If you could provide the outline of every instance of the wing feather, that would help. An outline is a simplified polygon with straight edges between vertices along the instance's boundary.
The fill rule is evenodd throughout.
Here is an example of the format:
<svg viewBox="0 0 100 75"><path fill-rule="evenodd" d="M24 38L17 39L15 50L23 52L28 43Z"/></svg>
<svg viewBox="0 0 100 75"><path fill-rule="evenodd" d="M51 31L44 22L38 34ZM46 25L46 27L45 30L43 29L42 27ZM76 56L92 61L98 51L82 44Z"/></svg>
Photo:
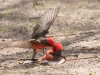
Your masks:
<svg viewBox="0 0 100 75"><path fill-rule="evenodd" d="M32 39L37 39L46 35L50 27L54 21L57 15L58 11L57 9L49 9L48 11L43 14L36 25L33 30Z"/></svg>

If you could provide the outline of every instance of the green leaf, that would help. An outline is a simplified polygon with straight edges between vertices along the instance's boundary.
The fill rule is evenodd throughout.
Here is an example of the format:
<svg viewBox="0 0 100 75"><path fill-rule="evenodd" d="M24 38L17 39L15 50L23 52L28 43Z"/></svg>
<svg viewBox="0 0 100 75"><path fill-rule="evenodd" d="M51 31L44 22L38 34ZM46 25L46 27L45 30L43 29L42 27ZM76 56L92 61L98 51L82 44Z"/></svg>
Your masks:
<svg viewBox="0 0 100 75"><path fill-rule="evenodd" d="M33 20L32 25L36 24L38 20L34 21Z"/></svg>
<svg viewBox="0 0 100 75"><path fill-rule="evenodd" d="M0 75L2 75L2 73L4 72L0 71Z"/></svg>
<svg viewBox="0 0 100 75"><path fill-rule="evenodd" d="M5 13L3 17L5 18L9 16L10 13L8 12L9 13Z"/></svg>
<svg viewBox="0 0 100 75"><path fill-rule="evenodd" d="M26 16L23 14L21 17L21 19L25 19Z"/></svg>
<svg viewBox="0 0 100 75"><path fill-rule="evenodd" d="M34 7L37 11L38 7L38 6L35 2L34 4Z"/></svg>
<svg viewBox="0 0 100 75"><path fill-rule="evenodd" d="M92 75L92 73L88 74L91 75Z"/></svg>
<svg viewBox="0 0 100 75"><path fill-rule="evenodd" d="M96 72L94 72L94 75L96 75Z"/></svg>

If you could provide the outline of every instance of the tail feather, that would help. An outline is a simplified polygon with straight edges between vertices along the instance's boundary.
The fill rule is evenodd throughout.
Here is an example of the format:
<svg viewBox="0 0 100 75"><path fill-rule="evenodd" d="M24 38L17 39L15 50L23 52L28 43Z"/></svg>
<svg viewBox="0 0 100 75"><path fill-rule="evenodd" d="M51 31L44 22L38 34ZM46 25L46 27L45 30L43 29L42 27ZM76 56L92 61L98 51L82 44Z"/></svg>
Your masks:
<svg viewBox="0 0 100 75"><path fill-rule="evenodd" d="M9 47L13 47L24 48L32 48L32 44L37 44L42 43L38 40L32 39L28 40L22 41L13 42L7 46Z"/></svg>
<svg viewBox="0 0 100 75"><path fill-rule="evenodd" d="M27 41L18 41L17 42L13 42L7 46L9 47L13 47L24 48L31 48L31 43L30 43Z"/></svg>

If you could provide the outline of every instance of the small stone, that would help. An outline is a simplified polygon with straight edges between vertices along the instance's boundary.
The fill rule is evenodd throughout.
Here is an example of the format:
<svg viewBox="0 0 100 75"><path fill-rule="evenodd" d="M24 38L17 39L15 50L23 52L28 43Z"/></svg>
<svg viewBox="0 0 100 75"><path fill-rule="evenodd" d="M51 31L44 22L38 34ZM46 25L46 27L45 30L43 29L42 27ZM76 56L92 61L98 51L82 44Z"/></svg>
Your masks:
<svg viewBox="0 0 100 75"><path fill-rule="evenodd" d="M24 60L24 64L30 63L34 62L30 60L26 60L25 62Z"/></svg>

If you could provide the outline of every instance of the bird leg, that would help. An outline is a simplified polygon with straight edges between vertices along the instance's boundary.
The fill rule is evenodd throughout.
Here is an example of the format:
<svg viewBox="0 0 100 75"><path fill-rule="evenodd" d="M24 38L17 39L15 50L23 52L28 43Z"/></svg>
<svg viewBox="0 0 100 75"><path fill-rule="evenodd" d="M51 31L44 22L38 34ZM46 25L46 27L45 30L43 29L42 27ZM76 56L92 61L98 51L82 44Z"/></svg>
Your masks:
<svg viewBox="0 0 100 75"><path fill-rule="evenodd" d="M32 50L35 52L33 52L32 61L36 61L38 59L34 59L36 54L37 54L38 50L36 49Z"/></svg>
<svg viewBox="0 0 100 75"><path fill-rule="evenodd" d="M43 59L44 60L53 60L53 56L50 54L51 50L51 49L45 52L43 49L43 51L45 55L37 60L39 61L37 62L41 63Z"/></svg>

